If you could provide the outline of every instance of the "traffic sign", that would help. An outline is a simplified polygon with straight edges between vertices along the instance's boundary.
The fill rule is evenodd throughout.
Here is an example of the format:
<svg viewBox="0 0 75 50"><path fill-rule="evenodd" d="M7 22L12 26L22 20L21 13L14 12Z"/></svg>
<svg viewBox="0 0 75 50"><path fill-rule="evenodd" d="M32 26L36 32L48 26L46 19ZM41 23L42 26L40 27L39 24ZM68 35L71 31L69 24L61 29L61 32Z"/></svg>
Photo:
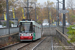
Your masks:
<svg viewBox="0 0 75 50"><path fill-rule="evenodd" d="M64 14L70 12L67 10L60 10L57 12L62 13Z"/></svg>

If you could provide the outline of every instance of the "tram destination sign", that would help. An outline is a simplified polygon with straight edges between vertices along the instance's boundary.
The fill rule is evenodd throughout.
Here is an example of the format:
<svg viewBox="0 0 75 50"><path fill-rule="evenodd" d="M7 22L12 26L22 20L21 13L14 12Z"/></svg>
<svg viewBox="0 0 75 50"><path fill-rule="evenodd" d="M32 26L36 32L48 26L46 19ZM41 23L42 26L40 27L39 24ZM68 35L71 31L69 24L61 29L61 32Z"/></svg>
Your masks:
<svg viewBox="0 0 75 50"><path fill-rule="evenodd" d="M60 10L57 12L62 13L64 14L70 12L67 10Z"/></svg>

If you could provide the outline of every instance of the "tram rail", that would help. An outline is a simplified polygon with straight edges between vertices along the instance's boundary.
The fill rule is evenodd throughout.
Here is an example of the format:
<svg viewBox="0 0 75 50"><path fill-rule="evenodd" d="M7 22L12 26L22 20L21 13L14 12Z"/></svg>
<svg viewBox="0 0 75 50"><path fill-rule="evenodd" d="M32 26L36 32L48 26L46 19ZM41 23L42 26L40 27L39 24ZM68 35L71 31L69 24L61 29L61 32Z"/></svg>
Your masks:
<svg viewBox="0 0 75 50"><path fill-rule="evenodd" d="M26 43L24 43L24 44L20 42L18 43L16 43L2 48L0 48L0 50L9 50L12 49L10 50L16 49L14 50L19 50L24 47L30 44L32 42ZM18 46L23 45L20 47ZM14 47L17 46L16 48ZM17 49L17 47L18 47L18 48Z"/></svg>
<svg viewBox="0 0 75 50"><path fill-rule="evenodd" d="M53 37L51 37L51 46L52 44L51 50L55 50L53 48Z"/></svg>
<svg viewBox="0 0 75 50"><path fill-rule="evenodd" d="M30 45L32 43L28 43L28 44L21 47L16 50L20 50L26 46Z"/></svg>
<svg viewBox="0 0 75 50"><path fill-rule="evenodd" d="M32 50L36 50L37 47L44 41L46 41L44 40L48 38L48 36L41 41L34 47L33 48Z"/></svg>
<svg viewBox="0 0 75 50"><path fill-rule="evenodd" d="M10 47L20 44L20 43L21 42L10 45L0 48L0 50L3 50Z"/></svg>

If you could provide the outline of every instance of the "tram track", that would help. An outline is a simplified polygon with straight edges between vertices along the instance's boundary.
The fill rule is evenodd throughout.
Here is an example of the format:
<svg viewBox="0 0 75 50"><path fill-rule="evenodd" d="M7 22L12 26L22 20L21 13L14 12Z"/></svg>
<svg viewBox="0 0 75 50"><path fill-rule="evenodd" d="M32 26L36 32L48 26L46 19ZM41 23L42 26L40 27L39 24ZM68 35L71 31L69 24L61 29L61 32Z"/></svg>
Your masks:
<svg viewBox="0 0 75 50"><path fill-rule="evenodd" d="M53 50L53 43L52 36L48 36L40 42L34 47L33 48L32 50ZM49 39L50 39L50 40L49 41ZM42 49L42 47L43 47L43 48Z"/></svg>
<svg viewBox="0 0 75 50"><path fill-rule="evenodd" d="M53 37L51 37L51 50L55 50L53 48Z"/></svg>
<svg viewBox="0 0 75 50"><path fill-rule="evenodd" d="M3 50L10 47L20 44L20 42L10 45L0 48L0 50Z"/></svg>
<svg viewBox="0 0 75 50"><path fill-rule="evenodd" d="M25 47L31 44L33 42L29 43L28 44L21 47L16 50L20 50Z"/></svg>
<svg viewBox="0 0 75 50"><path fill-rule="evenodd" d="M35 46L32 50L36 50L36 46L37 48L47 37L44 39Z"/></svg>
<svg viewBox="0 0 75 50"><path fill-rule="evenodd" d="M21 48L26 46L30 44L32 42L27 43L26 41L26 43L20 42L15 44L14 44L1 48L0 49L1 50L17 50L21 49Z"/></svg>
<svg viewBox="0 0 75 50"><path fill-rule="evenodd" d="M31 42L26 41L28 42L21 42L8 46L1 48L0 49L1 50L21 50L25 49L26 50L30 50L30 48L32 48L38 43L46 37L42 37L41 39Z"/></svg>
<svg viewBox="0 0 75 50"><path fill-rule="evenodd" d="M35 46L42 40L47 37L42 37L42 38L34 41L30 44L19 49L20 50L30 50Z"/></svg>
<svg viewBox="0 0 75 50"><path fill-rule="evenodd" d="M52 31L51 26L49 29L45 29L45 34L43 35L47 37L40 42L34 47L33 48L32 50L54 50L53 47L53 36L51 36L53 32Z"/></svg>

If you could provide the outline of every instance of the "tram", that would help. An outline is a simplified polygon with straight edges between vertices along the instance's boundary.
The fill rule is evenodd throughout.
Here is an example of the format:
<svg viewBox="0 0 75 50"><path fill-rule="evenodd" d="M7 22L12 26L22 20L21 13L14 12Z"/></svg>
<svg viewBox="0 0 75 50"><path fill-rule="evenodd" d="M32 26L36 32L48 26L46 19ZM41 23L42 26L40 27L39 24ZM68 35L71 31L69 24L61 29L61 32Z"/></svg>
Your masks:
<svg viewBox="0 0 75 50"><path fill-rule="evenodd" d="M33 41L38 39L41 38L41 25L40 25L34 21L30 20L23 20L19 22L19 35L20 41Z"/></svg>

